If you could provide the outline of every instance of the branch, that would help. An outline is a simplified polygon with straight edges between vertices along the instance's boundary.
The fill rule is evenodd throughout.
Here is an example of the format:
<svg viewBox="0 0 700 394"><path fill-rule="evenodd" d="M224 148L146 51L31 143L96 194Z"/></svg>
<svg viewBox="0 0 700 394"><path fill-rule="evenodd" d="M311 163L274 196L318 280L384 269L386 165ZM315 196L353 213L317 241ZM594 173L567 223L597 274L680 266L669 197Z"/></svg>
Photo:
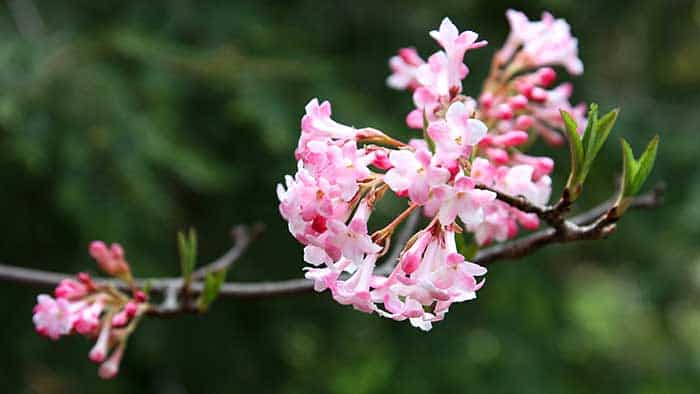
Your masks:
<svg viewBox="0 0 700 394"><path fill-rule="evenodd" d="M246 226L240 225L234 227L231 231L231 235L234 241L234 246L227 252L216 260L196 270L192 274L192 280L195 281L203 279L209 274L229 268L245 251L248 247L260 234L263 230L264 226L261 224L257 224L249 231Z"/></svg>
<svg viewBox="0 0 700 394"><path fill-rule="evenodd" d="M570 242L587 239L604 238L613 230L616 219L609 219L608 213L613 205L614 200L610 200L581 214L565 220L566 232L553 228L544 229L518 239L495 245L480 250L474 258L474 262L484 265L505 259L525 256L547 244ZM228 282L223 284L219 293L220 297L235 298L266 298L306 292L313 290L313 283L306 279L293 279L289 280L264 282ZM0 264L0 281L39 286L54 287L62 280L73 276L72 275ZM182 279L178 277L167 277L163 278L135 279L136 285L142 287L149 284L151 294L165 295L169 292L179 291L182 285ZM220 258L200 269L202 273L211 272L233 263L248 246L253 237L238 238L236 245ZM406 234L410 235L419 219L419 213L413 213L397 237L396 245L381 267L390 266L398 257L406 238ZM659 185L651 191L635 198L629 208L646 209L658 207L662 202L664 187ZM166 315L182 312L195 312L188 307L181 307L167 310L157 308L149 313L155 315ZM128 291L127 286L121 282L113 279L95 278L95 282L105 285L110 285ZM189 290L192 295L199 295L203 289L203 283L199 280L192 283Z"/></svg>
<svg viewBox="0 0 700 394"><path fill-rule="evenodd" d="M558 229L564 229L564 219L563 215L569 210L571 203L569 196L566 190L558 202L554 205L541 206L530 201L522 195L514 196L497 190L482 184L477 184L475 188L490 191L496 194L496 199L500 200L517 209L526 213L536 214L539 218L543 220L551 226Z"/></svg>
<svg viewBox="0 0 700 394"><path fill-rule="evenodd" d="M564 226L560 228L547 228L517 239L499 244L481 250L475 255L474 262L484 265L503 259L510 259L527 255L547 244L554 243L565 243L580 240L605 238L613 231L617 218L611 218L608 214L614 205L615 197L585 212L564 221ZM656 185L652 191L634 198L629 208L642 209L650 209L658 207L663 203L664 185L661 183Z"/></svg>

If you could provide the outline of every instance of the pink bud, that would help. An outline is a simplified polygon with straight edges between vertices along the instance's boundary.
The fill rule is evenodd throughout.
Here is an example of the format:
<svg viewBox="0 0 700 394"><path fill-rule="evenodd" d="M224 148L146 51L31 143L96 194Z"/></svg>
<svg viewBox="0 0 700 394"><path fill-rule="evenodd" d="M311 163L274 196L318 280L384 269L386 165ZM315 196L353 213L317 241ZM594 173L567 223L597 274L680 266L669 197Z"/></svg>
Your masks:
<svg viewBox="0 0 700 394"><path fill-rule="evenodd" d="M418 66L424 63L418 54L415 48L401 48L398 52L399 57L406 63L414 66Z"/></svg>
<svg viewBox="0 0 700 394"><path fill-rule="evenodd" d="M104 324L102 328L98 337L97 341L92 349L89 354L89 359L94 362L101 363L105 358L107 354L109 345L110 333L110 324Z"/></svg>
<svg viewBox="0 0 700 394"><path fill-rule="evenodd" d="M523 131L515 130L506 133L502 135L494 137L493 140L494 145L504 146L507 147L516 146L524 143L528 141L528 133Z"/></svg>
<svg viewBox="0 0 700 394"><path fill-rule="evenodd" d="M519 94L520 95L513 96L509 98L508 102L512 109L517 110L519 110L525 108L528 103L528 99L523 95Z"/></svg>
<svg viewBox="0 0 700 394"><path fill-rule="evenodd" d="M113 243L110 248L112 256L112 258L117 259L123 259L124 257L124 251L121 245L117 243Z"/></svg>
<svg viewBox="0 0 700 394"><path fill-rule="evenodd" d="M530 128L533 124L534 123L534 119L530 116L526 115L521 115L516 118L515 125L515 127L520 130L526 130Z"/></svg>
<svg viewBox="0 0 700 394"><path fill-rule="evenodd" d="M563 145L565 141L563 136L559 133L546 127L538 127L537 130L539 133L547 143L553 146L558 146Z"/></svg>
<svg viewBox="0 0 700 394"><path fill-rule="evenodd" d="M493 104L494 102L494 98L493 93L489 92L486 92L481 95L480 100L481 105L486 109L490 108Z"/></svg>
<svg viewBox="0 0 700 394"><path fill-rule="evenodd" d="M407 115L406 120L406 124L411 128L418 129L422 129L423 125L423 115L422 111L416 109L412 111Z"/></svg>
<svg viewBox="0 0 700 394"><path fill-rule="evenodd" d="M413 273L419 266L424 252L428 244L432 238L432 236L429 231L424 231L410 248L402 255L400 260L401 268L407 274Z"/></svg>
<svg viewBox="0 0 700 394"><path fill-rule="evenodd" d="M101 241L93 241L89 246L89 252L92 257L98 261L109 257L109 252L105 243Z"/></svg>
<svg viewBox="0 0 700 394"><path fill-rule="evenodd" d="M548 95L547 91L539 87L535 87L530 91L529 98L533 100L533 101L542 102L546 101L548 97Z"/></svg>
<svg viewBox="0 0 700 394"><path fill-rule="evenodd" d="M93 288L94 284L89 274L88 274L84 272L80 272L77 276L78 280L84 285L89 288Z"/></svg>
<svg viewBox="0 0 700 394"><path fill-rule="evenodd" d="M487 155L492 162L496 164L501 165L508 163L509 159L508 153L504 150L499 148L489 148L485 151Z"/></svg>
<svg viewBox="0 0 700 394"><path fill-rule="evenodd" d="M500 104L497 108L496 112L496 116L500 119L504 120L508 120L513 118L513 110L509 105L504 103L505 104Z"/></svg>
<svg viewBox="0 0 700 394"><path fill-rule="evenodd" d="M131 301L126 304L124 309L129 317L134 317L136 314L138 310L138 306L136 302L132 301Z"/></svg>
<svg viewBox="0 0 700 394"><path fill-rule="evenodd" d="M113 327L122 327L126 326L129 321L129 317L126 312L127 311L123 310L113 316L111 323Z"/></svg>
<svg viewBox="0 0 700 394"><path fill-rule="evenodd" d="M419 256L415 254L409 254L403 259L401 267L404 272L408 274L412 273L418 268L420 261L420 256Z"/></svg>
<svg viewBox="0 0 700 394"><path fill-rule="evenodd" d="M537 157L525 155L525 154L518 153L514 155L514 160L518 163L526 164L531 166L534 168L533 175L533 180L535 181L539 180L542 176L550 174L553 170L554 166L554 162L551 158L547 157Z"/></svg>
<svg viewBox="0 0 700 394"><path fill-rule="evenodd" d="M521 94L525 95L526 97L530 97L532 91L534 87L533 83L526 79L521 79L517 81L516 86L516 90Z"/></svg>
<svg viewBox="0 0 700 394"><path fill-rule="evenodd" d="M138 290L134 292L134 299L139 303L145 302L147 300L147 296L146 295L143 291L139 290Z"/></svg>
<svg viewBox="0 0 700 394"><path fill-rule="evenodd" d="M105 379L112 379L118 374L121 361L122 360L125 347L124 345L120 345L113 353L108 360L102 363L98 371L100 378Z"/></svg>
<svg viewBox="0 0 700 394"><path fill-rule="evenodd" d="M71 279L63 279L56 288L54 293L57 298L65 298L70 300L74 299L78 299L83 297L87 294L87 290L86 286L81 283Z"/></svg>
<svg viewBox="0 0 700 394"><path fill-rule="evenodd" d="M517 210L516 211L516 216L519 223L525 228L531 230L536 230L539 226L539 220L536 214L530 214Z"/></svg>
<svg viewBox="0 0 700 394"><path fill-rule="evenodd" d="M556 79L556 71L549 67L543 67L536 73L539 78L539 84L542 86L547 87L551 85Z"/></svg>
<svg viewBox="0 0 700 394"><path fill-rule="evenodd" d="M374 154L372 165L380 169L386 170L391 169L392 165L389 159L389 156L385 150L376 150Z"/></svg>
<svg viewBox="0 0 700 394"><path fill-rule="evenodd" d="M128 263L124 259L124 251L121 245L115 243L108 249L105 243L101 241L93 241L89 247L89 254L97 261L99 266L106 272L111 275L118 276L126 274L130 271Z"/></svg>

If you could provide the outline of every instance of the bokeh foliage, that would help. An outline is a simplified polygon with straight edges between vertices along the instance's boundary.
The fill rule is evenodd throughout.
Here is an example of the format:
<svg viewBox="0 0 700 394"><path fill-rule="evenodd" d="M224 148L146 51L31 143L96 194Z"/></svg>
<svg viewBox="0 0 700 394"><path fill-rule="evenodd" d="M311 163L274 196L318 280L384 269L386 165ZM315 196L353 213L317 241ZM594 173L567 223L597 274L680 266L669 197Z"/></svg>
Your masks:
<svg viewBox="0 0 700 394"><path fill-rule="evenodd" d="M277 213L274 184L295 167L292 153L304 104L313 96L332 100L337 120L357 126L370 125L408 137L402 120L410 105L410 96L385 89L386 60L400 46L415 45L423 55L436 48L426 34L447 14L460 26L474 29L493 45L467 55L471 71L465 90L476 95L492 54L507 34L504 10L515 6L534 16L544 8L570 20L587 70L575 82L577 99L598 102L603 110L623 108L613 136L628 138L636 152L657 132L662 136L657 165L649 183L663 178L668 183L667 204L655 212L632 212L622 220L619 231L606 241L553 247L518 262L493 265L478 301L454 306L447 319L428 335L407 326L339 307L325 294L261 301L218 301L207 316L145 321L131 342L119 379L102 383L86 357L90 344L77 337L51 343L33 333L30 316L36 290L9 284L0 287L0 387L6 393L198 393L258 392L263 393L446 393L475 391L501 393L696 393L700 384L700 172L697 163L700 96L700 0L585 1L351 1L65 1L13 0L0 6L0 201L4 222L0 246L0 262L73 272L91 267L85 248L90 239L121 241L138 275L167 275L179 272L175 232L193 225L199 232L201 260L214 258L228 246L228 230L233 223L266 222L267 233L228 275L237 280L292 278L300 275L301 251ZM581 204L592 204L607 198L622 163L613 137L590 173ZM558 187L565 181L567 151L558 150Z"/></svg>

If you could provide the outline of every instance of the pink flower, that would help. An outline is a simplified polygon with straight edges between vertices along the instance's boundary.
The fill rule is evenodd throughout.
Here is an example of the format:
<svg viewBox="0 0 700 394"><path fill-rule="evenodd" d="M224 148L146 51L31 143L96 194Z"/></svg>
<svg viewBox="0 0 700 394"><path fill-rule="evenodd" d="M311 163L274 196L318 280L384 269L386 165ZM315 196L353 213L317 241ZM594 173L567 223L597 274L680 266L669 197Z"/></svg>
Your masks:
<svg viewBox="0 0 700 394"><path fill-rule="evenodd" d="M314 290L320 292L330 288L332 292L336 291L338 279L341 273L346 272L353 272L356 267L352 262L352 261L342 256L336 263L330 262L326 263L326 268L318 268L304 267L305 274L305 278L309 279L314 281Z"/></svg>
<svg viewBox="0 0 700 394"><path fill-rule="evenodd" d="M439 51L429 57L427 63L418 67L416 74L416 78L419 84L426 88L433 95L439 97L450 97L450 78L449 59L444 51ZM467 67L463 65L458 71L460 80L467 76Z"/></svg>
<svg viewBox="0 0 700 394"><path fill-rule="evenodd" d="M372 294L373 301L383 303L383 309L376 310L380 315L397 320L409 320L412 325L428 331L434 322L442 320L450 304L454 302L460 302L476 298L476 292L484 283L476 283L475 276L483 276L487 269L466 261L457 251L453 231L441 231L441 235L434 236L428 232L420 234L414 245L401 257L401 261L388 279L377 282ZM424 307L436 305L432 312L427 312Z"/></svg>
<svg viewBox="0 0 700 394"><path fill-rule="evenodd" d="M551 14L544 12L540 21L531 22L523 13L509 9L506 14L511 27L511 32L503 48L498 55L500 60L504 62L511 58L519 46L522 46L522 55L516 57L516 61L520 60L528 67L539 67L547 65L563 65L570 74L577 75L583 73L583 65L578 56L578 44L576 39L571 36L570 27L563 19L555 19Z"/></svg>
<svg viewBox="0 0 700 394"><path fill-rule="evenodd" d="M354 140L357 132L354 128L338 123L331 118L331 105L327 100L319 105L318 99L314 98L305 106L306 114L302 117L301 126L302 133L295 154L297 160L314 161L314 148L308 145L318 141L323 144L336 143L343 144L350 140Z"/></svg>
<svg viewBox="0 0 700 394"><path fill-rule="evenodd" d="M64 298L55 299L50 296L42 294L37 297L37 303L34 309L33 320L37 332L53 340L57 340L62 335L66 335L70 333L77 318L76 309L79 309L79 305L70 302Z"/></svg>
<svg viewBox="0 0 700 394"><path fill-rule="evenodd" d="M437 120L435 113L441 106L440 97L429 89L425 87L418 87L414 92L412 96L416 109L410 112L406 118L406 122L409 127L422 130L424 121L424 114L428 121L433 121Z"/></svg>
<svg viewBox="0 0 700 394"><path fill-rule="evenodd" d="M427 150L419 149L415 152L405 150L395 151L391 153L390 160L393 166L385 175L384 180L389 187L394 191L400 194L407 194L414 203L421 204L427 202L431 188L444 183L449 179L450 175L446 169L435 166L432 162L432 156Z"/></svg>
<svg viewBox="0 0 700 394"><path fill-rule="evenodd" d="M318 137L338 139L345 140L354 138L356 130L351 127L343 125L331 119L332 110L330 102L325 101L319 105L318 98L313 98L305 107L306 113L303 117L301 123L302 132L314 135Z"/></svg>
<svg viewBox="0 0 700 394"><path fill-rule="evenodd" d="M528 199L529 201L542 206L548 202L551 191L551 179L547 176L541 176L537 182L533 181L534 168L529 165L521 164L510 168L505 176L499 189L504 192L514 196L521 195Z"/></svg>
<svg viewBox="0 0 700 394"><path fill-rule="evenodd" d="M464 56L467 50L482 47L486 45L485 41L477 43L478 34L471 31L467 31L460 33L455 25L448 18L444 18L438 30L431 31L430 35L442 46L445 51L447 59L447 83L449 92L455 94L461 91L461 81L469 71L463 63Z"/></svg>
<svg viewBox="0 0 700 394"><path fill-rule="evenodd" d="M417 67L425 63L423 59L422 60L414 48L401 48L397 56L392 57L389 62L392 73L387 79L387 85L395 89L401 90L409 88L414 89L418 86L418 82L416 79Z"/></svg>
<svg viewBox="0 0 700 394"><path fill-rule="evenodd" d="M496 199L496 194L490 191L478 189L474 189L474 183L472 179L463 175L460 175L455 179L453 188L448 188L442 201L438 215L441 224L446 225L453 223L458 215L465 226L474 226L479 224L483 219L483 207L488 205Z"/></svg>
<svg viewBox="0 0 700 394"><path fill-rule="evenodd" d="M368 254L365 258L357 262L358 266L357 269L350 278L344 281L338 281L332 291L333 298L342 305L351 305L356 309L368 313L374 311L376 307L372 301L370 293L370 285L377 257L377 254Z"/></svg>
<svg viewBox="0 0 700 394"><path fill-rule="evenodd" d="M533 172L532 177L534 181L539 180L542 176L550 174L553 170L554 166L554 162L551 158L547 157L540 157L530 156L525 154L519 153L513 154L513 162L520 164L525 164L533 167Z"/></svg>
<svg viewBox="0 0 700 394"><path fill-rule="evenodd" d="M285 177L286 187L278 184L277 191L280 202L279 209L282 216L288 221L289 230L302 244L308 244L313 241L320 242L319 238L327 229L327 222L334 219L345 221L347 218L349 206L343 198L343 191L339 186L331 184L326 178L316 178L306 170L300 161L297 173L294 178L290 176Z"/></svg>
<svg viewBox="0 0 700 394"><path fill-rule="evenodd" d="M75 329L79 334L88 336L95 335L101 323L101 317L104 307L104 303L101 298L99 298L89 305L81 309L74 324Z"/></svg>
<svg viewBox="0 0 700 394"><path fill-rule="evenodd" d="M435 142L437 146L437 155L441 163L449 166L451 162L461 157L467 157L471 151L471 147L477 144L487 134L487 128L485 124L479 120L473 118L475 103L471 101L466 103L460 102L456 102L450 105L445 116L446 120L431 123L428 128L428 132L430 136Z"/></svg>
<svg viewBox="0 0 700 394"><path fill-rule="evenodd" d="M382 248L374 243L368 233L367 222L372 211L364 200L359 205L352 219L348 225L338 220L333 220L328 223L331 234L328 239L328 247L325 252L332 256L334 250L340 251L341 255L349 259L354 262L361 260L365 254L377 254Z"/></svg>
<svg viewBox="0 0 700 394"><path fill-rule="evenodd" d="M511 208L507 204L500 201L494 201L493 204L483 207L484 212L483 221L476 226L468 226L468 230L474 233L475 240L480 245L488 244L493 241L504 241L517 234L517 225L512 214Z"/></svg>

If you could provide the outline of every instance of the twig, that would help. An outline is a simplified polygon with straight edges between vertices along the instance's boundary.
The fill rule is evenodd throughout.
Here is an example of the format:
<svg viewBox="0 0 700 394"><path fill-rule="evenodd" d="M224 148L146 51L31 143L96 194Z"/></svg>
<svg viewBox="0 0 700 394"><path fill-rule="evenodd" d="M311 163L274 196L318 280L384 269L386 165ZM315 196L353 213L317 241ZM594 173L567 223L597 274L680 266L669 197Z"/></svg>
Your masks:
<svg viewBox="0 0 700 394"><path fill-rule="evenodd" d="M486 265L499 260L520 257L527 255L547 244L554 243L562 243L580 240L606 237L609 233L606 229L606 225L614 225L614 219L607 223L605 219L613 206L615 199L613 198L581 214L575 216L565 221L566 233L559 229L551 228L544 229L514 240L495 245L481 250L476 254L474 261L482 265ZM643 209L656 208L662 204L665 188L664 184L658 184L652 191L634 198L629 208Z"/></svg>
<svg viewBox="0 0 700 394"><path fill-rule="evenodd" d="M477 184L474 188L491 191L496 194L496 198L526 213L530 213L535 214L551 226L563 230L564 228L564 215L568 210L571 204L567 191L565 189L561 198L556 204L543 206L530 201L522 195L515 196L507 194L482 184Z"/></svg>
<svg viewBox="0 0 700 394"><path fill-rule="evenodd" d="M474 258L475 262L486 265L501 260L527 255L546 244L568 242L607 236L614 222L607 223L604 219L613 204L609 201L565 221L569 233L562 234L559 229L547 228L518 239L495 245L480 250ZM235 298L266 298L306 292L313 290L313 282L305 279L293 279L289 280L264 282L228 282L223 284L219 293L220 297ZM56 286L61 280L73 276L63 273L59 273L0 264L0 281L45 287ZM172 287L177 291L182 284L182 279L178 277L135 279L136 286L142 287L148 282L151 294L165 295ZM653 191L636 197L629 208L645 209L658 207L662 202L663 186L657 186ZM385 263L390 267L396 260L405 241L406 233L410 238L411 229L419 219L419 213L413 213L400 233L394 248ZM166 315L182 312L194 312L188 305L181 306L168 310L157 308L150 312L155 315ZM127 286L121 282L111 279L95 278L96 283L110 285L128 291ZM223 257L227 255L232 263L240 254L235 254L230 251L205 267L219 267ZM203 291L202 281L196 281L191 284L190 293L196 296ZM233 246L245 248L248 244L242 243Z"/></svg>
<svg viewBox="0 0 700 394"><path fill-rule="evenodd" d="M250 231L246 226L240 225L234 227L231 232L234 243L233 247L223 255L216 260L196 270L192 274L192 280L195 281L205 278L208 274L220 271L224 269L228 269L245 251L255 238L256 239L263 230L263 224L256 224Z"/></svg>

